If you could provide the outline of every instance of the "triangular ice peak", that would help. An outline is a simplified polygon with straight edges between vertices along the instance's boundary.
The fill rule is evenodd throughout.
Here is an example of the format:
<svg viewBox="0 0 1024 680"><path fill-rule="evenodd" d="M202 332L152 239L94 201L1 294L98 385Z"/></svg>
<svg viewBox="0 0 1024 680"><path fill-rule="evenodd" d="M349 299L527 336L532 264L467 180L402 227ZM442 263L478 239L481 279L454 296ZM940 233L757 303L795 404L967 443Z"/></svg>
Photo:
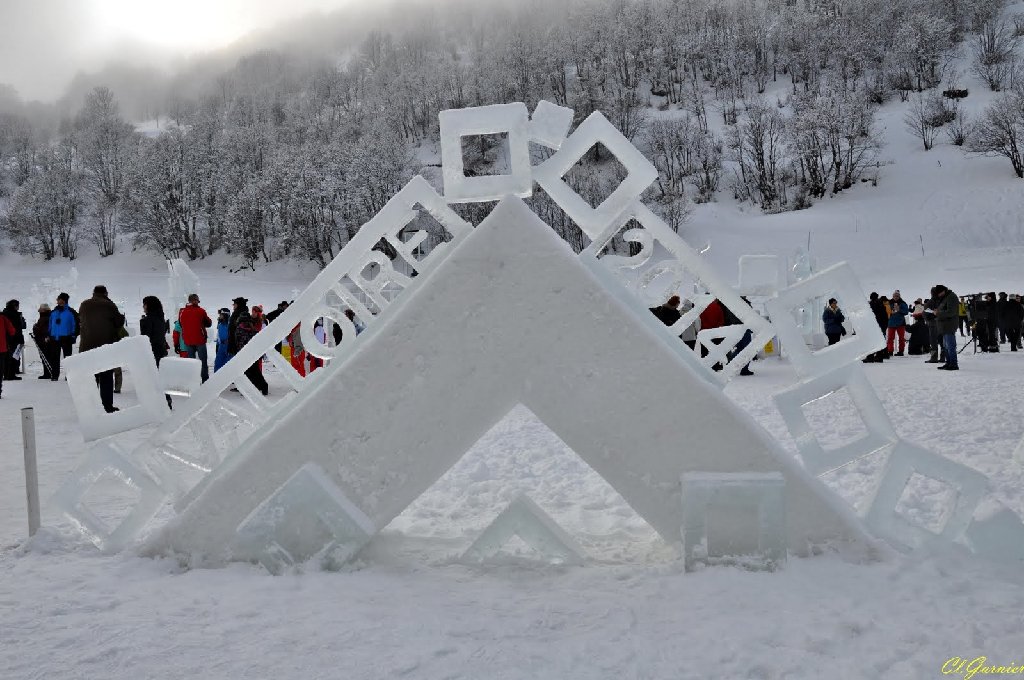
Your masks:
<svg viewBox="0 0 1024 680"><path fill-rule="evenodd" d="M668 542L680 541L681 475L688 472L780 472L785 476L787 543L793 554L806 554L814 543L866 540L859 522L842 502L806 472L759 425L679 357L656 317L609 293L600 280L520 199L507 198L396 306L357 353L288 403L270 428L252 439L212 473L181 514L150 540L148 551L176 551L217 561L237 527L250 512L306 463L316 463L376 527L386 526L449 469L494 424L518 403L524 404L615 489Z"/></svg>
<svg viewBox="0 0 1024 680"><path fill-rule="evenodd" d="M585 561L581 550L572 539L552 518L524 493L520 493L493 521L476 539L462 556L462 562L473 563L482 562L494 556L512 537L518 537L537 553L543 560L569 565L579 565Z"/></svg>

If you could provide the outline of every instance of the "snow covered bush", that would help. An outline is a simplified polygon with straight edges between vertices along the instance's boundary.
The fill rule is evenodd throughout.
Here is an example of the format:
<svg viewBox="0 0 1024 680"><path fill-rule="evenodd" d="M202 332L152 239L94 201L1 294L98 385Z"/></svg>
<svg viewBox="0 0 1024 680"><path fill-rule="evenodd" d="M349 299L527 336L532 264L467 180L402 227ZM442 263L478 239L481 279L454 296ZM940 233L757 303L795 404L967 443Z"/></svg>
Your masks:
<svg viewBox="0 0 1024 680"><path fill-rule="evenodd" d="M1024 87L1019 87L1016 91L1001 94L983 113L974 128L968 149L973 152L993 156L1003 156L1009 160L1017 177L1024 178Z"/></svg>
<svg viewBox="0 0 1024 680"><path fill-rule="evenodd" d="M1020 41L1015 31L1005 22L987 22L972 42L973 60L973 70L976 75L987 83L991 90L997 92L1003 90L1005 86L1012 85L1018 66L1017 48Z"/></svg>

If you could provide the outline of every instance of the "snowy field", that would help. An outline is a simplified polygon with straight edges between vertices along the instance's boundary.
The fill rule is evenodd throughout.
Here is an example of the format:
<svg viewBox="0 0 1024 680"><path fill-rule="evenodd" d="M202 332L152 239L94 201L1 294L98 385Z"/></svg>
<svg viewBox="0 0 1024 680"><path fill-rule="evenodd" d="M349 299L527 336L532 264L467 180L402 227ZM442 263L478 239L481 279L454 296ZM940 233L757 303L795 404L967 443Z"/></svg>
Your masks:
<svg viewBox="0 0 1024 680"><path fill-rule="evenodd" d="M526 410L519 407L493 428L458 464L374 541L350 572L271 575L252 565L184 572L175 561L101 555L44 508L44 532L26 545L18 415L22 405L37 408L42 496L46 500L78 461L83 449L66 385L34 380L40 366L32 360L25 381L6 384L0 406L0 579L0 667L4 678L606 678L785 678L940 677L942 664L953 655L1009 663L1024 659L1024 577L959 554L904 558L864 566L838 555L791 560L780 573L751 573L723 567L685 575L674 554L607 484ZM1022 469L1009 455L1024 430L1023 354L973 355L966 349L958 375L938 372L915 356L866 367L901 436L986 473L998 499L1023 514ZM476 569L454 564L454 559L519 490L527 490L595 559L585 569L534 566L513 547L496 563ZM795 452L770 396L797 380L784 360L755 362L756 377L735 380L725 392ZM267 306L302 285L301 273L262 271L256 280L201 268L204 301L210 309L242 291ZM166 280L156 263L146 273L139 258L124 261L127 272L80 264L82 290L100 275L114 293L132 284L143 294L160 291ZM878 473L878 461L867 458L826 481L856 506ZM855 434L860 423L845 403L823 403L808 415L840 440ZM924 523L935 516L941 489L910 489L900 510ZM271 386L284 389L279 376L270 372ZM25 282L40 272L25 267ZM132 399L130 380L121 399Z"/></svg>

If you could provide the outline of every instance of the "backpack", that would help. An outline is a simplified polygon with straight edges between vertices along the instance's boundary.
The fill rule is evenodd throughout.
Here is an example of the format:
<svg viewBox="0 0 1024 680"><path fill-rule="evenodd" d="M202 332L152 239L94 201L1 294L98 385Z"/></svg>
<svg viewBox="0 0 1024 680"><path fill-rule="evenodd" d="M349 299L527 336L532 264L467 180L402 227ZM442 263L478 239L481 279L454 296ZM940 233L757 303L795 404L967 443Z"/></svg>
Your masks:
<svg viewBox="0 0 1024 680"><path fill-rule="evenodd" d="M240 351L259 331L260 327L251 316L247 315L240 318L237 323L235 333L235 337L236 351Z"/></svg>

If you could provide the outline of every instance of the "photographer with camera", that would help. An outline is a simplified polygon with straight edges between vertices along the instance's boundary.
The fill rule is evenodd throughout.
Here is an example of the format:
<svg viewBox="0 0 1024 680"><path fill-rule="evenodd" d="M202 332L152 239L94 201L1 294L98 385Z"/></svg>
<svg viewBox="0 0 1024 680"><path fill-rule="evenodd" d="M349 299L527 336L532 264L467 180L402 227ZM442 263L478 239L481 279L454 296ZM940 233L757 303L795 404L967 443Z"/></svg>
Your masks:
<svg viewBox="0 0 1024 680"><path fill-rule="evenodd" d="M959 298L944 285L940 284L934 287L933 299L937 298L938 303L935 307L935 312L937 327L942 339L942 346L945 352L946 361L937 369L952 371L959 370L957 349L956 332L959 325Z"/></svg>

